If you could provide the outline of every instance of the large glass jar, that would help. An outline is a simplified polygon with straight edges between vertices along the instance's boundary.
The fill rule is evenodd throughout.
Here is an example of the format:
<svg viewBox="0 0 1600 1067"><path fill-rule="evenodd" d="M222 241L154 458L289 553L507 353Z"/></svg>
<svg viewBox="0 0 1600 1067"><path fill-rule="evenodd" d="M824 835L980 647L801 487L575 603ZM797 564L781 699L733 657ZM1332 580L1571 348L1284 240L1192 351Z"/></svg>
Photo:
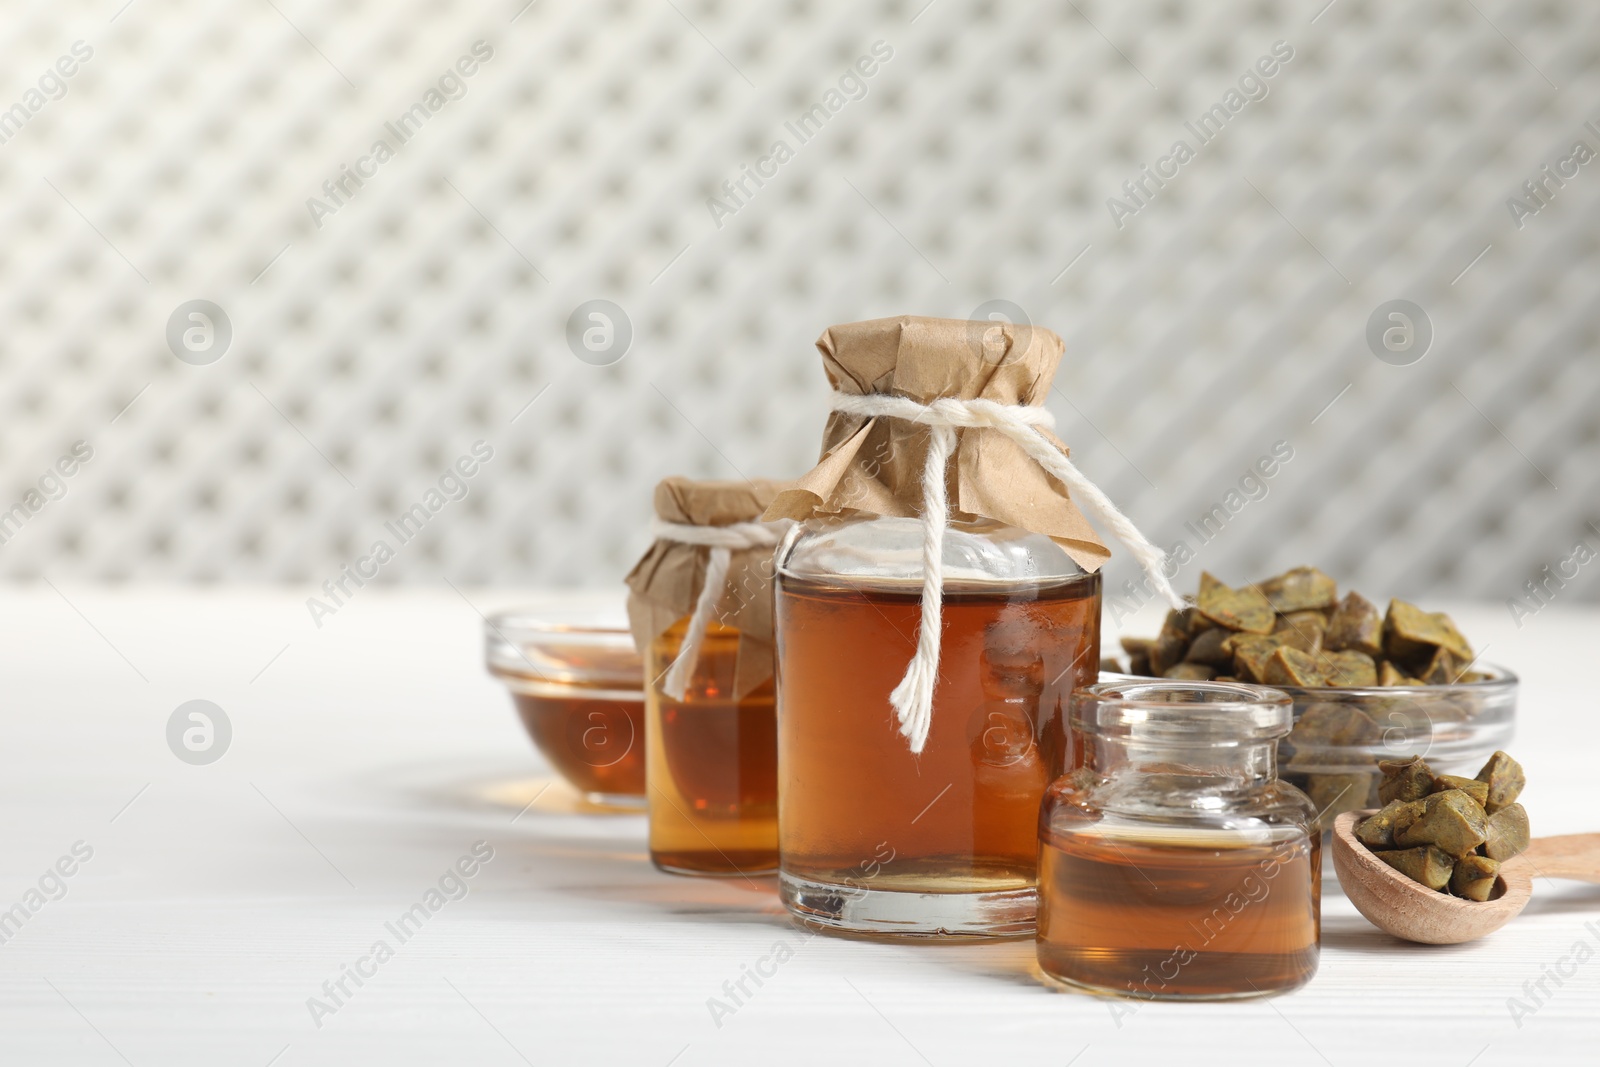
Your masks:
<svg viewBox="0 0 1600 1067"><path fill-rule="evenodd" d="M1315 831L1316 810L1306 795L1276 777L1276 745L1292 725L1292 700L1280 690L1226 683L1149 681L1106 683L1081 689L1072 697L1072 729L1086 739L1088 766L1063 777L1049 789L1040 813L1038 960L1045 974L1074 988L1146 999L1243 998L1292 989L1309 981L1317 967L1320 943L1320 834Z"/></svg>
<svg viewBox="0 0 1600 1067"><path fill-rule="evenodd" d="M779 723L779 864L782 899L796 917L819 928L862 934L918 937L1027 935L1035 927L1038 806L1045 788L1072 763L1064 715L1071 690L1094 680L1099 663L1100 578L1083 570L1050 538L986 520L953 520L944 536L942 646L929 735L921 754L912 753L889 701L916 649L922 598L924 526L910 517L810 519L795 528L777 552L775 613Z"/></svg>

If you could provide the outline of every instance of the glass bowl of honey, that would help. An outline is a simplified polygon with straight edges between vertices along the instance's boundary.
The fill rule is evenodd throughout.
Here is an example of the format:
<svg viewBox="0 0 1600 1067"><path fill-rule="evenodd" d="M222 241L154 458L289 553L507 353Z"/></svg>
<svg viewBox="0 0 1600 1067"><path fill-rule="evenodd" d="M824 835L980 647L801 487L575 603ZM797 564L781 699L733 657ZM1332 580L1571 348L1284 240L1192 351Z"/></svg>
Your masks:
<svg viewBox="0 0 1600 1067"><path fill-rule="evenodd" d="M643 810L646 790L643 664L621 611L580 605L546 610L514 610L490 615L485 622L486 668L506 685L523 724L536 749L569 784L594 804Z"/></svg>

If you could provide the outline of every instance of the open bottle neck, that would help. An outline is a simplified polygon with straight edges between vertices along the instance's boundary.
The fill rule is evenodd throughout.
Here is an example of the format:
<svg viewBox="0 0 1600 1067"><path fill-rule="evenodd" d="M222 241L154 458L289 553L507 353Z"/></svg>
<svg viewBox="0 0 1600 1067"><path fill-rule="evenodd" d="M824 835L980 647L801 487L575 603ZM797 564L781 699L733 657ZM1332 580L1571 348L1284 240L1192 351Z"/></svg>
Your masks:
<svg viewBox="0 0 1600 1067"><path fill-rule="evenodd" d="M1209 788L1228 789L1231 782L1246 788L1271 780L1277 774L1277 741L1288 733L1293 719L1292 699L1281 690L1230 683L1170 680L1133 680L1095 684L1076 691L1072 697L1072 728L1083 737L1095 770L1110 777L1161 776L1178 788L1187 788L1182 782L1209 783Z"/></svg>
<svg viewBox="0 0 1600 1067"><path fill-rule="evenodd" d="M1111 778L1156 775L1172 779L1189 778L1218 787L1234 782L1240 788L1267 783L1277 776L1276 740L1229 744L1193 744L1136 741L1120 737L1096 737L1091 739L1092 766L1098 772Z"/></svg>

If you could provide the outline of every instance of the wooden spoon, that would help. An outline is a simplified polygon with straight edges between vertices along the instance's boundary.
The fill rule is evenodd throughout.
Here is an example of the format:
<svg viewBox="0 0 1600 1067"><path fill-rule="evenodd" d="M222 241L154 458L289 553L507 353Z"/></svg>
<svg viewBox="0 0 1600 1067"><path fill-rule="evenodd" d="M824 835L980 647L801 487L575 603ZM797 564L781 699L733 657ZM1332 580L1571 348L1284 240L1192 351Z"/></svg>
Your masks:
<svg viewBox="0 0 1600 1067"><path fill-rule="evenodd" d="M1533 839L1527 851L1503 864L1492 899L1480 903L1427 889L1386 864L1354 837L1354 825L1372 811L1353 811L1337 816L1333 831L1332 854L1336 875L1348 898L1370 922L1398 938L1428 944L1453 944L1478 939L1503 926L1523 910L1531 896L1533 876L1540 875L1600 883L1600 834L1583 834Z"/></svg>

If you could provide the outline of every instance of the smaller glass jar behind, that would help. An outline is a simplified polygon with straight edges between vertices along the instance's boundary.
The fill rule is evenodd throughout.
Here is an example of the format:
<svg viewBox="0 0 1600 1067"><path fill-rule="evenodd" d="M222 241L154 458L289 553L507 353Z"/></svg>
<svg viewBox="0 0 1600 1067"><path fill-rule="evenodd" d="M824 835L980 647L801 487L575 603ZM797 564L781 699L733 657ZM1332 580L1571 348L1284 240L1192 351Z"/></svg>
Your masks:
<svg viewBox="0 0 1600 1067"><path fill-rule="evenodd" d="M1057 780L1047 793L1040 813L1038 960L1045 974L1071 987L1144 999L1224 999L1280 992L1299 987L1315 975L1320 949L1320 835L1315 830L1316 809L1304 794L1276 777L1276 743L1292 725L1292 701L1280 691L1226 683L1133 682L1099 684L1073 693L1071 719L1090 764Z"/></svg>
<svg viewBox="0 0 1600 1067"><path fill-rule="evenodd" d="M646 673L654 682L647 691L646 738L650 820L649 845L652 860L660 869L679 874L732 875L772 871L777 865L776 725L773 682L770 677L753 691L735 698L735 670L740 633L715 622L708 627L682 699L675 699L664 691L663 678L677 657L690 620L686 617L658 636L647 649Z"/></svg>
<svg viewBox="0 0 1600 1067"><path fill-rule="evenodd" d="M664 479L655 490L654 542L627 577L629 615L635 643L645 659L645 732L650 855L657 868L675 874L736 876L775 870L777 863L777 731L774 702L771 587L773 550L788 526L758 521L781 487L770 481L726 482Z"/></svg>

